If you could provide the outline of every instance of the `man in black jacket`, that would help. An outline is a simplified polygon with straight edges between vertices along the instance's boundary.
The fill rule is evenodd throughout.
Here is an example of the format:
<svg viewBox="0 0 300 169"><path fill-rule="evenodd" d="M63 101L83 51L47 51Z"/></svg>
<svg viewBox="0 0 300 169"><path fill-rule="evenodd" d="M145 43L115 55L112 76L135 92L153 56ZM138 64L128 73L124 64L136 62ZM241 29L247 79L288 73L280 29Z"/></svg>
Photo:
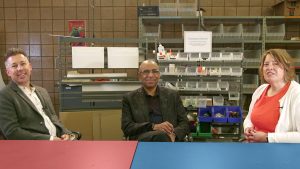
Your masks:
<svg viewBox="0 0 300 169"><path fill-rule="evenodd" d="M129 139L143 141L173 141L182 141L189 132L187 116L180 97L176 91L158 86L158 82L160 78L160 74L158 64L151 60L146 60L140 65L139 72L139 78L142 84L142 87L125 95L123 99L122 116L122 129L124 133Z"/></svg>

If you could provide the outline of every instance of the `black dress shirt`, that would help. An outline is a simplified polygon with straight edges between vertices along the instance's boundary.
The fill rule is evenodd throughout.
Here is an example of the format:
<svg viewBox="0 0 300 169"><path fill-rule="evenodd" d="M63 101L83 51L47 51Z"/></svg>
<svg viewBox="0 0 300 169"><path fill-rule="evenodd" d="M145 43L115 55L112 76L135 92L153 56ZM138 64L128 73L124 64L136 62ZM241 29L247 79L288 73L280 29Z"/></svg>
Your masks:
<svg viewBox="0 0 300 169"><path fill-rule="evenodd" d="M146 98L146 101L148 105L148 109L150 120L150 122L155 124L159 124L163 122L162 115L160 108L160 103L159 92L159 88L157 88L154 96L149 95L145 90L144 90Z"/></svg>

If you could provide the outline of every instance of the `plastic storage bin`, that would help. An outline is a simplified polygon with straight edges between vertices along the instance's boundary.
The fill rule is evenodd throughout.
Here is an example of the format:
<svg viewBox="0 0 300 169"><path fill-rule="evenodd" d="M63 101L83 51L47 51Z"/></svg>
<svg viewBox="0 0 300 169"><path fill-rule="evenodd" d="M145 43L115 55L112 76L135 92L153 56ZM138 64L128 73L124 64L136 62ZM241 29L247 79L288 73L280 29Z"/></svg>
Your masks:
<svg viewBox="0 0 300 169"><path fill-rule="evenodd" d="M292 58L296 58L296 59L300 58L300 50L287 50L287 51L290 55Z"/></svg>
<svg viewBox="0 0 300 169"><path fill-rule="evenodd" d="M198 89L201 91L207 91L208 90L207 83L208 82L198 82Z"/></svg>
<svg viewBox="0 0 300 169"><path fill-rule="evenodd" d="M218 123L227 123L227 107L225 106L212 106L212 112L213 122Z"/></svg>
<svg viewBox="0 0 300 169"><path fill-rule="evenodd" d="M232 56L232 52L222 52L221 60L230 61L231 61L233 57Z"/></svg>
<svg viewBox="0 0 300 169"><path fill-rule="evenodd" d="M220 90L218 82L207 82L207 87L208 91L220 91L221 89Z"/></svg>
<svg viewBox="0 0 300 169"><path fill-rule="evenodd" d="M227 81L222 81L218 82L219 87L221 91L228 91L229 89L229 82Z"/></svg>
<svg viewBox="0 0 300 169"><path fill-rule="evenodd" d="M224 97L222 96L213 96L213 105L216 106L223 106L224 104Z"/></svg>
<svg viewBox="0 0 300 169"><path fill-rule="evenodd" d="M209 70L209 74L212 76L220 76L221 74L221 68L219 67L210 67Z"/></svg>
<svg viewBox="0 0 300 169"><path fill-rule="evenodd" d="M189 106L187 102L187 98L190 96L180 96L180 97L182 101L182 103L184 107L188 107Z"/></svg>
<svg viewBox="0 0 300 169"><path fill-rule="evenodd" d="M240 98L240 93L238 92L229 92L228 94L229 98L228 96L229 99L227 100L239 100Z"/></svg>
<svg viewBox="0 0 300 169"><path fill-rule="evenodd" d="M207 31L211 31L212 33L213 40L214 39L219 38L223 38L223 24L220 24L216 25L206 25Z"/></svg>
<svg viewBox="0 0 300 169"><path fill-rule="evenodd" d="M262 54L260 49L256 50L244 50L244 58L247 59L260 58Z"/></svg>
<svg viewBox="0 0 300 169"><path fill-rule="evenodd" d="M186 67L184 66L176 66L175 68L175 72L179 75L185 75L186 73Z"/></svg>
<svg viewBox="0 0 300 169"><path fill-rule="evenodd" d="M189 57L188 54L189 53L179 53L178 56L177 60L187 61Z"/></svg>
<svg viewBox="0 0 300 169"><path fill-rule="evenodd" d="M163 3L162 0L160 0L159 5L159 15L162 16L177 16L177 4L175 3Z"/></svg>
<svg viewBox="0 0 300 169"><path fill-rule="evenodd" d="M243 52L232 52L232 60L235 61L242 61L243 59Z"/></svg>
<svg viewBox="0 0 300 169"><path fill-rule="evenodd" d="M267 25L266 36L266 40L283 40L285 36L285 24L283 23L284 24L274 25Z"/></svg>
<svg viewBox="0 0 300 169"><path fill-rule="evenodd" d="M178 52L175 52L171 51L173 52L169 55L168 53L167 58L169 60L177 60L178 56Z"/></svg>
<svg viewBox="0 0 300 169"><path fill-rule="evenodd" d="M192 3L186 3L186 1L178 0L177 0L178 14L178 16L195 16L196 14L197 5L197 1L195 1Z"/></svg>
<svg viewBox="0 0 300 169"><path fill-rule="evenodd" d="M157 25L149 25L143 26L143 36L147 38L160 38L161 36L161 25L159 24Z"/></svg>
<svg viewBox="0 0 300 169"><path fill-rule="evenodd" d="M159 72L160 70L161 75L166 74L168 74L168 70L169 66L163 66L163 65L159 67Z"/></svg>
<svg viewBox="0 0 300 169"><path fill-rule="evenodd" d="M226 38L240 38L242 37L242 33L243 29L242 24L237 24L239 25L224 25L223 28L223 37Z"/></svg>
<svg viewBox="0 0 300 169"><path fill-rule="evenodd" d="M209 60L214 61L218 61L222 59L222 53L220 52L212 52L211 59Z"/></svg>
<svg viewBox="0 0 300 169"><path fill-rule="evenodd" d="M189 56L189 60L192 61L199 61L200 59L200 54L198 53L190 53Z"/></svg>
<svg viewBox="0 0 300 169"><path fill-rule="evenodd" d="M207 52L208 53L204 52L206 53L200 53L200 59L199 57L200 61L210 61L211 55L211 53Z"/></svg>
<svg viewBox="0 0 300 169"><path fill-rule="evenodd" d="M191 96L186 96L185 101L186 107L193 105L192 104Z"/></svg>
<svg viewBox="0 0 300 169"><path fill-rule="evenodd" d="M231 67L221 67L221 71L220 72L221 76L230 76L231 74Z"/></svg>
<svg viewBox="0 0 300 169"><path fill-rule="evenodd" d="M259 76L256 74L243 74L243 84L247 84L254 85L257 87L259 84Z"/></svg>
<svg viewBox="0 0 300 169"><path fill-rule="evenodd" d="M232 67L231 70L231 75L234 76L242 76L243 70L243 68L239 67Z"/></svg>
<svg viewBox="0 0 300 169"><path fill-rule="evenodd" d="M198 66L187 66L186 69L186 74L189 75L198 75Z"/></svg>
<svg viewBox="0 0 300 169"><path fill-rule="evenodd" d="M261 35L261 25L259 24L255 24L257 25L243 25L243 38L246 40L259 40Z"/></svg>
<svg viewBox="0 0 300 169"><path fill-rule="evenodd" d="M242 111L240 107L238 106L227 106L227 111L228 123L241 123L242 121Z"/></svg>
<svg viewBox="0 0 300 169"><path fill-rule="evenodd" d="M246 94L253 94L256 89L258 86L257 86L253 84L243 84L242 88L243 86L243 93Z"/></svg>
<svg viewBox="0 0 300 169"><path fill-rule="evenodd" d="M232 82L230 82L229 85L229 91L232 92L239 92L240 90L240 83Z"/></svg>
<svg viewBox="0 0 300 169"><path fill-rule="evenodd" d="M260 63L261 51L262 50L245 50L244 53L244 61L243 59L245 67L256 67L258 68Z"/></svg>
<svg viewBox="0 0 300 169"><path fill-rule="evenodd" d="M198 107L198 96L191 96L192 102L192 106L194 107Z"/></svg>
<svg viewBox="0 0 300 169"><path fill-rule="evenodd" d="M176 86L178 90L185 90L187 87L187 82L183 81L178 81L177 83L176 81Z"/></svg>
<svg viewBox="0 0 300 169"><path fill-rule="evenodd" d="M196 97L197 101L197 106L198 108L202 107L206 107L207 103L207 97L205 96L198 96Z"/></svg>
<svg viewBox="0 0 300 169"><path fill-rule="evenodd" d="M198 110L198 121L201 122L212 122L213 118L212 117L212 107L208 106L210 107L203 108L205 107L200 107Z"/></svg>
<svg viewBox="0 0 300 169"><path fill-rule="evenodd" d="M198 82L196 81L188 81L187 84L187 88L185 89L190 90L197 90L198 86Z"/></svg>

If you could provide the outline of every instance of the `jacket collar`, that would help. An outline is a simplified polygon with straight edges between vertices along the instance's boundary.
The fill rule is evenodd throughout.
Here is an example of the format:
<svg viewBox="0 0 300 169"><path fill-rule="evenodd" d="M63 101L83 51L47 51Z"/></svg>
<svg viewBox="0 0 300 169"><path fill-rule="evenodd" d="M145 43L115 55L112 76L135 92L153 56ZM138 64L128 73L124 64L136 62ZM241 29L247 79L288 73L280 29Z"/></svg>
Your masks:
<svg viewBox="0 0 300 169"><path fill-rule="evenodd" d="M159 96L160 94L160 88L158 85L155 92L155 95L153 96ZM150 96L147 92L144 87L141 87L142 93L143 91L145 96Z"/></svg>
<svg viewBox="0 0 300 169"><path fill-rule="evenodd" d="M35 110L38 112L37 108L36 107L30 100L26 95L18 86L15 82L11 81L9 84L9 85L11 88L13 90L25 101ZM35 87L35 91L40 100L42 105L44 106L46 104L44 104L45 102L41 96L41 94L39 90ZM35 86L31 84L29 84L32 86Z"/></svg>

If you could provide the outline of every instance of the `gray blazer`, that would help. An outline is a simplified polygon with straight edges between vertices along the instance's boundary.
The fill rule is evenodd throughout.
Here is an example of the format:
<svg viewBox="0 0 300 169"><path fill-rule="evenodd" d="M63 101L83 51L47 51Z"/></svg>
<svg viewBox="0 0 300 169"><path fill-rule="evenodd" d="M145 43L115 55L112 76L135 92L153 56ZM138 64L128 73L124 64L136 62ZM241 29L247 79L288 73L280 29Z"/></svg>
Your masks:
<svg viewBox="0 0 300 169"><path fill-rule="evenodd" d="M49 132L45 125L42 117L34 105L30 100L23 92L14 82L10 82L7 86L0 91L0 127L5 138L11 140L49 140L50 138ZM48 115L53 124L56 126L57 132L57 136L60 136L66 133L71 133L69 130L65 129L58 119L51 101L46 89L37 86L33 86L36 88L36 92L44 108L46 115Z"/></svg>
<svg viewBox="0 0 300 169"><path fill-rule="evenodd" d="M122 103L122 129L125 135L130 137L132 139L137 139L138 135L152 130L152 125L150 121L148 106L143 88L138 88L140 89L135 90L124 95ZM176 136L176 139L182 141L186 135L189 131L187 116L186 112L182 104L180 97L176 91L162 87L159 87L160 108L163 117L163 121L167 121L171 123L174 127Z"/></svg>

